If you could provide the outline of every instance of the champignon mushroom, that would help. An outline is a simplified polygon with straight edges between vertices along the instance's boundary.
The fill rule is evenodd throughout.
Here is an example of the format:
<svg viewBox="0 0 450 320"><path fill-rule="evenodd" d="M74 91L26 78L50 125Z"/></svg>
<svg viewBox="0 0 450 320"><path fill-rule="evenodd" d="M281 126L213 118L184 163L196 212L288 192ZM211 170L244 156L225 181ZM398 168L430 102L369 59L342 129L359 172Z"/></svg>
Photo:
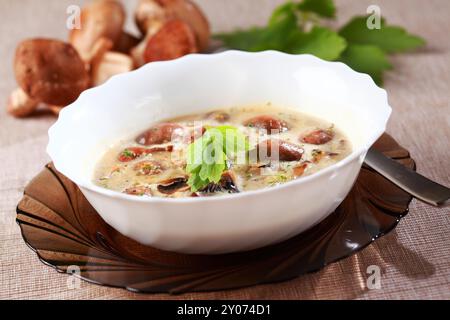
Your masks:
<svg viewBox="0 0 450 320"><path fill-rule="evenodd" d="M160 193L167 194L172 194L178 191L186 191L188 190L187 179L186 177L177 177L160 182L157 186L157 188Z"/></svg>
<svg viewBox="0 0 450 320"><path fill-rule="evenodd" d="M133 160L143 155L145 155L160 152L172 152L173 150L173 146L171 145L167 145L169 146L161 147L146 148L140 147L130 147L125 149L119 154L118 159L121 162L128 162Z"/></svg>
<svg viewBox="0 0 450 320"><path fill-rule="evenodd" d="M161 144L165 143L182 138L183 138L184 134L184 128L178 124L172 123L159 123L144 132L136 138L136 142L142 145L148 145Z"/></svg>
<svg viewBox="0 0 450 320"><path fill-rule="evenodd" d="M180 19L187 23L191 27L194 32L197 44L200 51L208 50L210 38L210 29L208 21L199 8L192 1L186 0L140 0L140 1L136 9L135 16L136 23L143 34L147 34L149 29L154 29L159 24L164 24L166 21L174 19Z"/></svg>
<svg viewBox="0 0 450 320"><path fill-rule="evenodd" d="M269 160L274 161L299 161L303 157L304 149L294 144L281 140L273 139L269 139L271 140L266 140L259 143L256 148L250 151L250 157L252 160L265 161Z"/></svg>
<svg viewBox="0 0 450 320"><path fill-rule="evenodd" d="M304 135L300 140L305 143L311 144L318 145L324 144L332 140L335 134L331 131L333 130L328 130L318 129Z"/></svg>
<svg viewBox="0 0 450 320"><path fill-rule="evenodd" d="M221 177L220 184L223 189L230 193L238 193L240 192L236 184L236 177L232 171L228 170L229 171L224 172Z"/></svg>
<svg viewBox="0 0 450 320"><path fill-rule="evenodd" d="M69 35L69 41L77 50L82 58L86 61L88 61L93 47L97 40L103 37L110 39L114 45L117 45L123 33L123 28L125 20L125 11L123 7L118 1L112 0L99 0L91 3L83 8L81 12L81 29L72 29Z"/></svg>
<svg viewBox="0 0 450 320"><path fill-rule="evenodd" d="M288 125L285 121L275 117L268 115L260 115L262 116L257 116L249 119L244 122L244 126L250 127L267 130L268 135L269 134L281 132L288 130Z"/></svg>
<svg viewBox="0 0 450 320"><path fill-rule="evenodd" d="M236 178L233 172L229 170L223 173L219 182L217 183L210 183L199 192L204 193L214 193L219 192L238 193L240 192L237 186L236 182Z"/></svg>
<svg viewBox="0 0 450 320"><path fill-rule="evenodd" d="M7 109L8 113L16 117L25 117L29 115L35 111L38 106L39 101L35 100L31 98L20 88L16 88L11 94L8 100Z"/></svg>
<svg viewBox="0 0 450 320"><path fill-rule="evenodd" d="M74 101L79 95L84 90L89 86L90 79L84 63L72 45L58 40L44 39L30 39L20 43L16 50L14 66L16 78L19 85L23 90L31 99L42 102L55 105L67 105Z"/></svg>
<svg viewBox="0 0 450 320"><path fill-rule="evenodd" d="M165 23L158 32L149 39L146 46L143 54L144 62L162 61L175 59L191 53L199 52L197 46L194 33L190 26L182 20L172 20Z"/></svg>

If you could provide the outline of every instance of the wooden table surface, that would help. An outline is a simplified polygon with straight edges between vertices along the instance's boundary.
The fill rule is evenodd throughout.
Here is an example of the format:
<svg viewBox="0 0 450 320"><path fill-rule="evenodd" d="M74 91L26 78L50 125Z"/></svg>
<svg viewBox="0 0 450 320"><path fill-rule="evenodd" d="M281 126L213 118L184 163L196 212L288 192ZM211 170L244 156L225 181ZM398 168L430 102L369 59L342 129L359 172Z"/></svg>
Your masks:
<svg viewBox="0 0 450 320"><path fill-rule="evenodd" d="M108 288L82 282L79 288L71 289L67 284L68 276L57 272L39 262L37 256L23 243L15 218L15 208L25 185L50 160L45 151L48 127L55 121L54 117L44 114L28 119L18 120L7 115L3 106L0 110L0 287L0 299L200 299L417 299L450 299L450 209L436 209L413 200L408 216L400 222L395 231L377 241L359 253L332 265L319 272L281 283L227 291L170 296L162 294L152 295L134 294L121 289ZM446 0L339 0L338 5L338 18L334 25L341 25L355 14L365 14L368 5L377 4L389 22L403 26L427 39L427 46L418 52L391 58L396 68L385 76L385 86L393 112L387 131L409 150L416 161L419 172L445 185L450 185L450 21L450 2ZM67 35L65 25L66 9L69 4L83 4L78 0L1 0L2 21L0 28L0 53L3 63L0 67L0 101L5 102L15 83L12 67L13 52L18 41L27 37L44 36L64 39ZM264 23L271 11L282 0L196 0L210 18L214 32ZM377 265L382 269L381 288L369 290L366 285L367 269L371 265ZM137 1L124 1L130 12ZM127 27L134 31L130 15Z"/></svg>

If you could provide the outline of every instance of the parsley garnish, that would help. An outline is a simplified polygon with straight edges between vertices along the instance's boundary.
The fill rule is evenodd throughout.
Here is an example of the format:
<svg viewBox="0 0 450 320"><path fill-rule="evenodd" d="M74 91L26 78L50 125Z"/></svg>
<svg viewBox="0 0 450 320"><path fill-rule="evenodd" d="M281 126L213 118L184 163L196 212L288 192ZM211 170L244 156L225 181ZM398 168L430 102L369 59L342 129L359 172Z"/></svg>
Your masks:
<svg viewBox="0 0 450 320"><path fill-rule="evenodd" d="M268 182L270 186L274 186L288 181L289 179L287 175L283 172L277 172L277 173L273 175L268 178Z"/></svg>
<svg viewBox="0 0 450 320"><path fill-rule="evenodd" d="M128 157L131 158L135 156L135 153L127 149L125 149L122 153L122 154L124 157Z"/></svg>
<svg viewBox="0 0 450 320"><path fill-rule="evenodd" d="M228 48L249 51L277 50L293 54L309 53L326 60L336 60L344 62L356 71L368 73L379 85L382 81L382 75L384 71L391 68L387 54L412 50L424 45L425 41L420 37L407 33L402 27L386 25L385 20L381 19L380 29L368 29L367 24L368 17L358 16L353 18L343 27L337 31L330 28L326 24L322 23L323 19L333 19L337 13L333 0L303 0L301 1L290 1L277 7L273 12L266 27L259 27L216 35Z"/></svg>
<svg viewBox="0 0 450 320"><path fill-rule="evenodd" d="M186 170L190 175L188 182L187 182L193 192L195 192L205 187L211 183L218 183L221 178L222 174L228 167L229 162L241 163L246 161L246 153L248 150L248 142L245 136L234 127L225 125L223 126L213 127L209 127L203 135L188 146L187 153L187 163Z"/></svg>

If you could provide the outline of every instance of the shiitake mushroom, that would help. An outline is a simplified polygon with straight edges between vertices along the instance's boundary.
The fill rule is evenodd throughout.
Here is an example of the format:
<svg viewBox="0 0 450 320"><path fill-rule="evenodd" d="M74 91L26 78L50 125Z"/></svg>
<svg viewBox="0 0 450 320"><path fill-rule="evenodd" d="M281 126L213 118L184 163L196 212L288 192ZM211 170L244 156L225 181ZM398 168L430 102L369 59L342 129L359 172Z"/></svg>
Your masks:
<svg viewBox="0 0 450 320"><path fill-rule="evenodd" d="M160 193L167 194L172 194L178 191L184 191L188 190L187 179L186 177L177 177L160 182L157 186L157 188Z"/></svg>
<svg viewBox="0 0 450 320"><path fill-rule="evenodd" d="M175 59L191 53L199 52L196 42L194 32L188 24L181 20L171 20L164 24L158 32L149 39L145 48L143 56L145 62L162 61Z"/></svg>
<svg viewBox="0 0 450 320"><path fill-rule="evenodd" d="M267 115L261 115L249 119L244 122L244 126L261 129L266 130L268 134L276 133L281 132L287 131L289 128L288 124L283 120L273 116Z"/></svg>
<svg viewBox="0 0 450 320"><path fill-rule="evenodd" d="M203 51L208 50L210 38L210 29L208 21L196 4L188 0L140 0L135 12L135 20L137 25L141 32L145 35L156 30L167 22L167 21L176 19L184 21L193 31L199 51Z"/></svg>
<svg viewBox="0 0 450 320"><path fill-rule="evenodd" d="M239 193L240 191L237 186L236 182L236 178L233 172L229 170L223 173L219 182L217 183L209 183L207 186L200 190L200 194L209 193L223 192L232 193Z"/></svg>
<svg viewBox="0 0 450 320"><path fill-rule="evenodd" d="M318 129L303 135L300 139L301 141L305 143L317 145L321 145L326 143L332 140L334 136L334 134L332 130L328 130Z"/></svg>
<svg viewBox="0 0 450 320"><path fill-rule="evenodd" d="M255 149L249 151L251 161L252 160L263 161L298 161L302 158L304 151L302 147L292 143L286 141L275 139L270 139L260 142Z"/></svg>
<svg viewBox="0 0 450 320"><path fill-rule="evenodd" d="M125 40L123 38L123 28L126 16L124 8L120 2L113 0L101 0L99 1L95 1L85 6L81 11L81 28L71 30L69 37L69 41L76 49L84 61L89 61L91 57L91 51L98 39L102 38L106 38L112 41L113 46L119 46L120 42Z"/></svg>
<svg viewBox="0 0 450 320"><path fill-rule="evenodd" d="M90 78L83 61L73 46L67 43L57 40L37 38L23 41L17 47L15 56L14 67L17 82L21 88L31 99L53 105L66 105L76 100L80 93L89 87Z"/></svg>
<svg viewBox="0 0 450 320"><path fill-rule="evenodd" d="M136 142L142 145L147 145L161 144L169 142L173 140L183 138L184 134L184 129L181 125L174 123L164 122L166 123L160 123L155 125L147 130L141 134L136 138Z"/></svg>

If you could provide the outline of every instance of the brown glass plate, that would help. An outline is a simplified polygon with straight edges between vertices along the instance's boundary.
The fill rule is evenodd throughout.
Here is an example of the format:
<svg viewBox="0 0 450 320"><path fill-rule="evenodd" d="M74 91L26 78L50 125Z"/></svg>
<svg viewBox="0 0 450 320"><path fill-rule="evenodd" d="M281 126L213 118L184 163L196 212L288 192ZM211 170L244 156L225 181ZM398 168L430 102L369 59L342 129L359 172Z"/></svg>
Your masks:
<svg viewBox="0 0 450 320"><path fill-rule="evenodd" d="M28 184L17 208L17 221L20 226L24 240L37 254L41 261L61 272L67 272L69 266L79 266L81 278L90 282L141 292L164 292L175 293L227 289L286 280L308 272L316 271L331 263L355 253L394 228L401 217L407 213L411 197L368 167L363 167L352 190L336 211L318 225L295 237L278 244L247 252L218 255L189 255L163 251L142 245L122 235L106 224L86 200L75 184L58 172L51 163ZM375 145L376 149L410 167L415 167L408 151L401 147L386 133Z"/></svg>

